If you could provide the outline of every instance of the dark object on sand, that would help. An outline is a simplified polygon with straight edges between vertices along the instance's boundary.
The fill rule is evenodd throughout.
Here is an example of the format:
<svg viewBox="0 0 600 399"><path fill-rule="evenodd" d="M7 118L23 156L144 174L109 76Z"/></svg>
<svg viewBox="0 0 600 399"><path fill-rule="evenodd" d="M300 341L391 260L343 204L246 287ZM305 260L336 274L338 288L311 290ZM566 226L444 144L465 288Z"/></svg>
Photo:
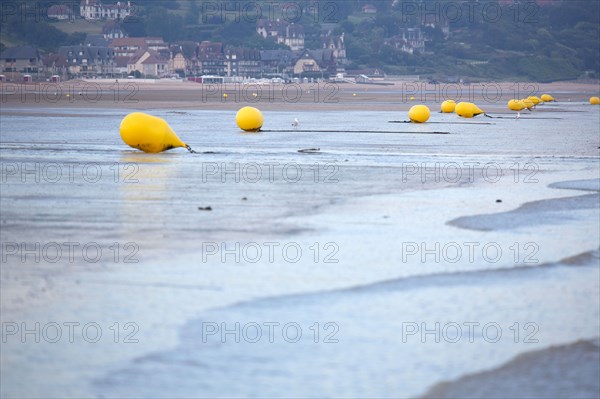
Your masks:
<svg viewBox="0 0 600 399"><path fill-rule="evenodd" d="M307 148L309 149L303 149L297 151L300 153L318 153L320 150L320 148Z"/></svg>
<svg viewBox="0 0 600 399"><path fill-rule="evenodd" d="M206 206L208 207L198 207L198 210L203 211L212 211L212 207L210 206Z"/></svg>
<svg viewBox="0 0 600 399"><path fill-rule="evenodd" d="M502 200L501 199L497 199L496 202L497 203L502 203Z"/></svg>

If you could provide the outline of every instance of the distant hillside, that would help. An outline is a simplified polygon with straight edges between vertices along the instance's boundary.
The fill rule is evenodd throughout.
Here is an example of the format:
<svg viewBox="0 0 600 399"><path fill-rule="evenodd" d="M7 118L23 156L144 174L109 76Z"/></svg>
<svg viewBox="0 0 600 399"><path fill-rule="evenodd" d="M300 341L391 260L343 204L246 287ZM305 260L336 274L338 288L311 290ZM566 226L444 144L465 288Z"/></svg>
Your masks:
<svg viewBox="0 0 600 399"><path fill-rule="evenodd" d="M462 2L403 0L328 0L315 9L313 0L277 2L272 0L258 1L218 1L198 0L181 1L136 0L136 14L121 24L130 36L159 36L170 42L185 40L200 41L204 40L221 41L226 44L264 49L279 48L283 46L256 34L257 5L264 17L285 18L304 26L306 48L317 48L321 46L320 36L324 30L332 30L334 34L345 34L349 69L380 68L391 74L417 74L441 80L456 76L478 79L523 79L543 82L557 80L575 79L585 74L593 78L600 78L600 0L539 0L539 5L530 1L521 1L516 5L510 0L483 0L472 10ZM18 13L6 16L2 24L1 45L30 44L51 52L63 45L84 43L86 33L100 33L102 23L80 20L73 22L43 19L23 18ZM410 54L404 43L409 29L418 28L425 45ZM31 6L57 3L53 1L26 0Z"/></svg>

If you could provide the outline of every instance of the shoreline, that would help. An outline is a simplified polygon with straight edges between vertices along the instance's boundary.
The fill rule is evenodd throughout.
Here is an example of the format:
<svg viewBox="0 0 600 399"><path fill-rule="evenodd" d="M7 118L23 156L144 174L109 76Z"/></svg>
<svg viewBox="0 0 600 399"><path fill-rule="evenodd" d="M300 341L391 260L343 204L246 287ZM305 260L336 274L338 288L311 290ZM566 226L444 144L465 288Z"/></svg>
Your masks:
<svg viewBox="0 0 600 399"><path fill-rule="evenodd" d="M412 105L423 103L431 106L432 111L437 111L440 103L446 99L475 102L485 110L506 110L506 103L511 99L546 93L554 95L558 102L550 105L555 106L571 102L587 102L591 96L596 96L600 91L600 84L563 82L543 84L501 82L480 83L468 85L450 84L431 85L425 82L395 82L393 86L375 86L345 83L246 85L237 84L207 85L190 82L141 83L134 80L114 83L73 80L57 84L45 83L24 84L16 83L0 83L1 99L3 111L21 107L56 108L99 108L183 110L187 109L232 110L247 105L258 107L265 110L303 110L307 111L348 110L408 110Z"/></svg>

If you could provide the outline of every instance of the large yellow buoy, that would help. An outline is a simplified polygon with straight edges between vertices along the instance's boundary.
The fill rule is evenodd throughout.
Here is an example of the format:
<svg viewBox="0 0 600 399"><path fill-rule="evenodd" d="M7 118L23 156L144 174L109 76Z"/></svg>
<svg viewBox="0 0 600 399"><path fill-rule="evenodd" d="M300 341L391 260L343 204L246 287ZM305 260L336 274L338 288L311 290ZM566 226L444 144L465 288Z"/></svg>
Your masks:
<svg viewBox="0 0 600 399"><path fill-rule="evenodd" d="M416 105L411 107L408 114L410 120L414 123L424 123L428 121L430 117L430 111L428 107L424 105Z"/></svg>
<svg viewBox="0 0 600 399"><path fill-rule="evenodd" d="M513 111L520 111L526 108L525 104L521 101L519 100L513 99L508 102L508 108Z"/></svg>
<svg viewBox="0 0 600 399"><path fill-rule="evenodd" d="M120 135L124 142L130 146L141 150L147 153L157 153L179 147L190 148L176 135L168 124L164 119L143 113L139 112L135 112L126 116L122 121L120 125Z"/></svg>
<svg viewBox="0 0 600 399"><path fill-rule="evenodd" d="M472 118L478 115L486 113L478 107L474 103L466 102L461 102L456 105L455 111L458 116L465 118Z"/></svg>
<svg viewBox="0 0 600 399"><path fill-rule="evenodd" d="M481 110L477 105L473 104L474 116L477 116L481 114L485 114L485 111Z"/></svg>
<svg viewBox="0 0 600 399"><path fill-rule="evenodd" d="M455 110L456 104L454 100L445 100L441 105L441 112L444 113L453 113Z"/></svg>
<svg viewBox="0 0 600 399"><path fill-rule="evenodd" d="M598 97L591 97L589 101L590 101L590 104L595 105L600 105L600 98Z"/></svg>
<svg viewBox="0 0 600 399"><path fill-rule="evenodd" d="M542 101L541 99L536 96L531 96L527 98L531 101L532 101L534 105L537 105L541 103Z"/></svg>
<svg viewBox="0 0 600 399"><path fill-rule="evenodd" d="M252 107L242 107L238 112L236 116L236 122L239 128L245 131L259 131L263 125L264 119L261 111L256 108Z"/></svg>
<svg viewBox="0 0 600 399"><path fill-rule="evenodd" d="M544 102L554 102L555 100L551 95L547 94L543 94L541 97L541 100Z"/></svg>

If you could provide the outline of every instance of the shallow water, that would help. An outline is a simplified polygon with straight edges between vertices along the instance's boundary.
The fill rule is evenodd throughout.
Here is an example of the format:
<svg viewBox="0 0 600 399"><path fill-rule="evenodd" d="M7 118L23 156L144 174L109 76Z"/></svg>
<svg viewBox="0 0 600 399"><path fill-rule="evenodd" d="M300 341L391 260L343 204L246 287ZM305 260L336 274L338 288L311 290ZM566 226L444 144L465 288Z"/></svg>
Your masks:
<svg viewBox="0 0 600 399"><path fill-rule="evenodd" d="M77 335L74 342L32 342L31 337L6 336L2 359L2 395L8 397L191 397L374 397L410 397L422 394L437 383L501 366L522 353L597 337L599 316L598 247L600 243L598 197L599 157L598 110L590 107L583 113L555 112L556 119L503 119L472 120L467 124L390 124L404 116L385 112L267 112L264 129L289 131L250 134L238 132L233 123L234 113L225 111L147 111L167 119L179 136L195 149L216 153L191 155L182 149L153 155L130 150L118 138L118 126L125 113L118 110L52 109L41 111L17 108L1 118L2 192L0 198L2 243L99 243L105 255L93 264L78 252L71 263L63 257L56 263L8 254L2 263L2 322L33 323L96 322L103 328L103 338L92 345ZM279 330L270 343L266 323L293 324L285 337ZM135 322L137 343L124 343L126 322ZM328 133L296 133L289 124L297 116L303 130L332 130ZM433 122L458 122L455 116L432 114ZM467 335L466 322L491 329ZM113 323L120 322L119 343L113 343ZM252 342L254 323L261 327L262 339ZM235 329L239 322L240 333L222 336L221 327ZM302 251L300 257L279 250L285 245ZM317 154L297 153L302 148L321 148ZM136 263L125 262L134 243ZM293 328L300 326L303 335L294 342ZM461 340L453 342L456 325L461 326ZM55 175L56 165L71 178ZM574 110L582 104L564 104L565 110ZM502 336L494 342L494 328L500 328ZM421 334L425 328L437 329L440 333ZM277 249L270 260L268 244ZM121 250L115 262L114 242ZM220 331L206 335L215 324ZM440 130L449 135L427 135Z"/></svg>

